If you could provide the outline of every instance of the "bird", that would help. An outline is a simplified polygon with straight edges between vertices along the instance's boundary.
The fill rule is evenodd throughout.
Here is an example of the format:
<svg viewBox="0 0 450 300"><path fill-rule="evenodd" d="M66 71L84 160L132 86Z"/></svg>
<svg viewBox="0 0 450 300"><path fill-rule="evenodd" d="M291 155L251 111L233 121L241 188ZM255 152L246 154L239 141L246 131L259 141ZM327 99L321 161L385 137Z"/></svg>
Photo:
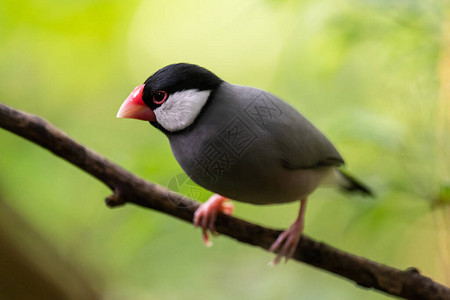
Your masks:
<svg viewBox="0 0 450 300"><path fill-rule="evenodd" d="M194 212L193 222L196 227L201 227L203 241L208 246L212 245L208 234L216 234L215 222L219 213L232 214L234 207L230 199L257 205L279 204L299 201L300 205L297 217L288 229L282 232L268 249L276 254L271 264L276 266L284 257L286 262L294 255L303 231L306 207L308 196L321 185L331 182L344 190L373 195L368 187L342 169L344 161L334 145L308 120L292 106L278 97L262 89L229 83L203 67L188 63L177 63L168 65L158 70L143 83L135 88L122 104L117 114L117 118L129 118L147 121L168 137L173 155L186 174L196 183L214 194Z"/></svg>

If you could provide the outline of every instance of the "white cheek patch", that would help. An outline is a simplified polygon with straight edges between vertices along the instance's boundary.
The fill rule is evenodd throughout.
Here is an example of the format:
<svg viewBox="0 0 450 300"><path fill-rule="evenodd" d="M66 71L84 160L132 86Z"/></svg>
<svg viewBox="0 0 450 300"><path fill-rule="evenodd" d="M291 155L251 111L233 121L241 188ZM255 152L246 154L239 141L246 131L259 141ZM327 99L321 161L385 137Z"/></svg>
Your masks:
<svg viewBox="0 0 450 300"><path fill-rule="evenodd" d="M197 89L191 89L174 93L168 97L168 99L159 107L154 110L157 122L166 130L172 132L178 131L186 128L193 123L196 118L205 104L211 92L210 90L200 91Z"/></svg>

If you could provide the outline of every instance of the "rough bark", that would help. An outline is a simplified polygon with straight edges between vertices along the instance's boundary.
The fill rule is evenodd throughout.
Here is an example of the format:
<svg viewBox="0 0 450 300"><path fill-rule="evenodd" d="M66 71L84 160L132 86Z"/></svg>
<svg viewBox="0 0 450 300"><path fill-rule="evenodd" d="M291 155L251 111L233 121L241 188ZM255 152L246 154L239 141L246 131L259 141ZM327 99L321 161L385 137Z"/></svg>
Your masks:
<svg viewBox="0 0 450 300"><path fill-rule="evenodd" d="M114 193L105 200L110 207L131 203L162 212L191 223L195 211L198 207L199 203L170 191L160 186L147 181L129 172L91 150L78 143L49 123L38 117L0 104L0 126L47 149L85 171L109 186ZM376 289L389 294L407 299L450 299L450 289L424 276L415 268L401 270L375 262L365 258L348 253L303 235L295 253L293 259L336 274L351 280L363 287ZM217 220L216 227L218 232L231 237L241 242L260 247L267 251L281 231L267 228L238 219L234 217L221 214Z"/></svg>

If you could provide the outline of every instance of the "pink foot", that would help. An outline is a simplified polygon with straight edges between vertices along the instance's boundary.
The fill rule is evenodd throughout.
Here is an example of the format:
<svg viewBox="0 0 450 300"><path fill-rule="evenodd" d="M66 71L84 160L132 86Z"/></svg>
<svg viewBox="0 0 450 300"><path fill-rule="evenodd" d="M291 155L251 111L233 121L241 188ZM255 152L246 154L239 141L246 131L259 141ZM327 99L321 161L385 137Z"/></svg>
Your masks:
<svg viewBox="0 0 450 300"><path fill-rule="evenodd" d="M289 229L280 234L274 243L270 247L269 251L278 253L273 261L268 264L272 266L277 265L285 256L285 262L287 262L294 254L298 244L303 231L304 223L304 215L306 208L306 198L301 200L300 209L298 217L295 222L291 225Z"/></svg>
<svg viewBox="0 0 450 300"><path fill-rule="evenodd" d="M215 227L215 222L217 218L218 213L221 212L230 216L235 208L231 202L225 202L229 199L218 194L214 194L203 204L195 211L193 222L196 227L202 227L202 235L204 243L208 247L213 246L209 238L207 231L208 229L212 234L216 234Z"/></svg>
<svg viewBox="0 0 450 300"><path fill-rule="evenodd" d="M269 251L273 252L277 252L277 256L275 258L269 265L276 265L280 262L283 257L285 257L285 263L291 258L294 253L296 249L303 230L303 224L299 224L296 222L294 222L289 229L280 234L275 242L271 246Z"/></svg>

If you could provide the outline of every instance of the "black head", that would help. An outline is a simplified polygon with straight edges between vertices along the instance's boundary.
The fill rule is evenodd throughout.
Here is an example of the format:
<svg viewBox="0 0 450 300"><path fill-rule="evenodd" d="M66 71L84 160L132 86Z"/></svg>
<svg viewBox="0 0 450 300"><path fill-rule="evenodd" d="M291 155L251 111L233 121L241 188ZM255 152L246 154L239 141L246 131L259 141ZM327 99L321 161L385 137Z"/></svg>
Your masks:
<svg viewBox="0 0 450 300"><path fill-rule="evenodd" d="M142 98L146 105L155 110L165 99L169 95L181 91L193 89L204 90L213 90L221 84L224 81L208 70L197 65L185 63L178 63L169 65L159 70L148 78L145 82Z"/></svg>

